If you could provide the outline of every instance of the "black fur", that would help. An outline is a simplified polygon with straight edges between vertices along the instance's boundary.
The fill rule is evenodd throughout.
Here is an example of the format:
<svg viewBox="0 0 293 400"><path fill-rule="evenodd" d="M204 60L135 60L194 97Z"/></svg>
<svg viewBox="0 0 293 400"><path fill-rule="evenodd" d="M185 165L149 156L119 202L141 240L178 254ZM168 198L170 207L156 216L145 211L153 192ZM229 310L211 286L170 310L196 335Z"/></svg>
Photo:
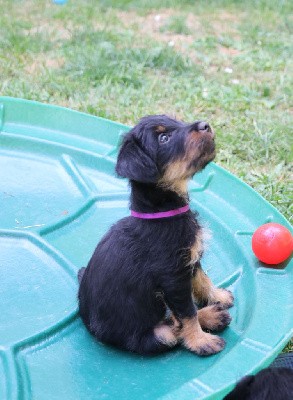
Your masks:
<svg viewBox="0 0 293 400"><path fill-rule="evenodd" d="M106 234L97 246L82 277L79 292L79 306L81 318L90 332L99 340L135 352L146 354L155 353L169 349L168 345L158 341L153 332L155 326L165 319L167 306L179 320L194 316L197 312L193 302L191 285L192 267L189 263L190 259L190 249L200 228L194 213L189 211L183 214L169 218L145 220L129 216L117 222ZM162 188L157 182L164 174L166 166L184 155L188 135L197 128L198 122L189 125L164 116L144 117L124 138L118 158L116 170L119 175L130 179L131 189L131 209L140 212L155 212L166 211L187 205L188 199L172 190ZM198 170L204 167L213 157L214 147L212 140L199 142L200 154L209 155L210 158L191 160L190 177ZM161 137L162 132L169 137Z"/></svg>
<svg viewBox="0 0 293 400"><path fill-rule="evenodd" d="M81 283L84 273L86 269L87 268L83 267L78 271L78 280L79 284Z"/></svg>
<svg viewBox="0 0 293 400"><path fill-rule="evenodd" d="M235 389L226 396L225 396L224 400L293 400L293 370L288 368L266 368L254 376L250 375L245 377L236 385Z"/></svg>

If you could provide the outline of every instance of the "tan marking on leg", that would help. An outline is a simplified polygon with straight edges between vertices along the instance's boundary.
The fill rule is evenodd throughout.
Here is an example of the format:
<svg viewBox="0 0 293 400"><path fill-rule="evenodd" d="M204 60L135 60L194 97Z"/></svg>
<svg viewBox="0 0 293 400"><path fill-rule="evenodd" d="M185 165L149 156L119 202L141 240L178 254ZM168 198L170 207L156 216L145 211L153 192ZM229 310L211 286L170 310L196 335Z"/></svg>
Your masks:
<svg viewBox="0 0 293 400"><path fill-rule="evenodd" d="M217 353L223 349L225 345L225 341L221 338L215 335L212 335L203 331L196 316L191 318L182 320L183 326L180 332L179 336L183 341L183 345L190 350L200 355L209 355Z"/></svg>
<svg viewBox="0 0 293 400"><path fill-rule="evenodd" d="M193 294L196 302L200 303L209 301L210 293L211 293L213 289L213 285L211 281L201 268L200 268L196 271L195 275L192 280L192 284Z"/></svg>
<svg viewBox="0 0 293 400"><path fill-rule="evenodd" d="M228 290L221 288L219 288L213 287L213 289L210 294L209 297L209 301L210 305L212 303L220 302L225 308L229 308L233 306L234 302L234 297L232 293Z"/></svg>
<svg viewBox="0 0 293 400"><path fill-rule="evenodd" d="M172 331L177 338L179 334L182 327L182 325L181 321L180 321L175 317L173 313L172 312L170 317L172 321L172 323L171 327Z"/></svg>
<svg viewBox="0 0 293 400"><path fill-rule="evenodd" d="M207 302L207 304L211 304L219 302L226 308L233 306L234 297L231 292L225 289L215 287L209 278L200 267L196 272L196 273L192 281L193 294L196 302L200 303Z"/></svg>
<svg viewBox="0 0 293 400"><path fill-rule="evenodd" d="M165 324L160 324L154 328L154 333L157 339L162 343L167 345L171 347L175 346L177 343L177 339L172 329L172 328Z"/></svg>
<svg viewBox="0 0 293 400"><path fill-rule="evenodd" d="M219 331L223 330L227 326L228 326L231 321L231 317L228 311L224 310L222 306L218 304L213 304L215 305L208 306L198 310L198 319L200 324L203 329L208 329L214 331Z"/></svg>

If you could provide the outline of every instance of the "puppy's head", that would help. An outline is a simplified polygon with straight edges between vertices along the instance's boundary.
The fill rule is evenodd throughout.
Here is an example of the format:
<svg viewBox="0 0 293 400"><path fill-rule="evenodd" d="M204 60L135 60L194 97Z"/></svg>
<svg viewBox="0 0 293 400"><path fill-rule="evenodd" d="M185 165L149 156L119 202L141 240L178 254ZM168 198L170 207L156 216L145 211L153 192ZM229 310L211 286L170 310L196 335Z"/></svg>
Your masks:
<svg viewBox="0 0 293 400"><path fill-rule="evenodd" d="M138 124L125 136L119 153L116 168L117 174L135 181L150 183L157 183L163 186L175 189L179 187L196 173L205 167L215 156L215 152L214 133L207 123L200 121L188 124L175 120L164 115L156 115L142 118Z"/></svg>
<svg viewBox="0 0 293 400"><path fill-rule="evenodd" d="M255 376L251 375L246 376L239 381L234 389L229 394L224 397L224 400L262 400L266 399L281 400L291 400L293 391L293 371L291 368L279 367L277 368L269 367L257 373Z"/></svg>

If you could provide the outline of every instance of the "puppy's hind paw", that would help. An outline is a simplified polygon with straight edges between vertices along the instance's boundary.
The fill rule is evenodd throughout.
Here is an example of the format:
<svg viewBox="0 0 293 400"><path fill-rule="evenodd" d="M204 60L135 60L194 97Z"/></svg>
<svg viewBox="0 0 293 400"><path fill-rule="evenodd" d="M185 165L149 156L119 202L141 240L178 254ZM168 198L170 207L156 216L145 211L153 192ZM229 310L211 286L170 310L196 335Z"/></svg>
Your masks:
<svg viewBox="0 0 293 400"><path fill-rule="evenodd" d="M230 291L226 289L219 288L215 288L212 293L209 299L209 304L214 304L220 302L224 309L232 307L234 304L234 297L231 291Z"/></svg>
<svg viewBox="0 0 293 400"><path fill-rule="evenodd" d="M223 350L225 346L226 343L224 339L223 339L218 336L203 332L198 338L194 339L192 343L185 343L186 347L193 352L194 352L200 356L206 356L215 354Z"/></svg>
<svg viewBox="0 0 293 400"><path fill-rule="evenodd" d="M198 311L198 319L200 324L203 329L207 329L213 331L221 331L227 327L230 323L232 319L229 313L223 307L220 302L215 304L205 307Z"/></svg>

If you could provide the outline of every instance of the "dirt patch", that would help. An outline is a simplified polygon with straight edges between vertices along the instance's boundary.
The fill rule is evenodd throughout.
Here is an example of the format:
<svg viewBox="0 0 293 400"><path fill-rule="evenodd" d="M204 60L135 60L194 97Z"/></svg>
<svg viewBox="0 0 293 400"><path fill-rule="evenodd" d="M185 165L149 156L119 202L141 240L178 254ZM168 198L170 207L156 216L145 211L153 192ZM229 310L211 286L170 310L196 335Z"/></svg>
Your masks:
<svg viewBox="0 0 293 400"><path fill-rule="evenodd" d="M180 34L176 34L169 32L162 32L161 28L165 26L171 17L180 16L183 15L174 10L170 9L166 9L156 13L152 12L145 16L141 16L132 11L128 12L123 11L117 13L118 18L123 23L125 27L137 26L139 31L148 35L159 41L167 41L171 39L184 41L188 43L193 39L200 38L210 31L214 31L214 34L219 35L225 32L229 32L237 34L236 26L242 18L238 15L222 11L221 13L206 18L190 13L185 16L187 28L191 31L191 35Z"/></svg>
<svg viewBox="0 0 293 400"><path fill-rule="evenodd" d="M243 13L237 14L237 15L226 11L222 11L218 14L213 16L210 23L213 30L213 33L217 36L227 35L232 37L232 38L236 40L240 39L239 33L237 29L237 26L240 22L243 16Z"/></svg>
<svg viewBox="0 0 293 400"><path fill-rule="evenodd" d="M219 46L219 52L222 54L230 56L236 56L242 53L238 50L233 48L229 48L221 46Z"/></svg>
<svg viewBox="0 0 293 400"><path fill-rule="evenodd" d="M157 13L152 12L145 16L141 16L132 11L128 12L123 11L116 14L125 28L131 28L138 32L138 38L142 36L145 38L148 37L154 40L165 44L173 48L184 55L189 57L195 64L201 64L202 62L197 52L193 47L193 43L197 40L210 36L220 37L225 34L236 40L239 35L235 26L239 21L239 16L224 11L207 19L189 12L185 17L186 25L191 34L179 34L162 30L163 27L167 25L171 17L181 16L183 15L174 10L170 9L161 10ZM219 46L219 52L229 56L235 56L241 53L239 50L222 46Z"/></svg>
<svg viewBox="0 0 293 400"><path fill-rule="evenodd" d="M186 17L186 25L192 34L179 34L160 30L165 26L166 26L171 17L181 15L174 10L166 9L168 10L162 10L158 13L153 12L143 17L138 15L134 12L119 12L119 18L123 23L125 28L130 27L138 31L140 36L151 38L157 42L165 44L174 49L183 55L188 57L194 64L202 64L202 61L195 50L192 47L195 40L201 38L203 35L203 28L198 17L190 13Z"/></svg>
<svg viewBox="0 0 293 400"><path fill-rule="evenodd" d="M227 11L222 11L217 15L218 19L226 21L235 22L233 23L238 23L241 19L243 13L239 13L239 11L238 10L236 15L236 13L232 13Z"/></svg>
<svg viewBox="0 0 293 400"><path fill-rule="evenodd" d="M25 71L30 74L38 74L42 72L42 70L47 69L52 70L61 68L65 63L65 59L62 57L50 58L46 55L44 54L40 54L35 57L31 63L27 60L26 59L26 64Z"/></svg>
<svg viewBox="0 0 293 400"><path fill-rule="evenodd" d="M26 30L25 29L25 33L29 36L32 36L38 34L43 34L49 37L51 41L66 40L68 40L72 38L73 33L75 29L77 28L72 26L74 25L68 24L65 26L59 22L50 21L50 23L48 22L44 22L44 23Z"/></svg>
<svg viewBox="0 0 293 400"><path fill-rule="evenodd" d="M168 9L169 10L162 10L158 13L153 12L145 16L141 16L133 12L119 12L118 16L125 28L132 27L139 31L141 35L149 37L159 42L167 44L171 47L173 47L177 50L185 52L194 41L196 36L201 36L201 26L199 21L193 14L188 14L186 21L186 25L193 34L188 35L169 32L162 32L161 30L167 23L170 17L179 15L176 11Z"/></svg>

